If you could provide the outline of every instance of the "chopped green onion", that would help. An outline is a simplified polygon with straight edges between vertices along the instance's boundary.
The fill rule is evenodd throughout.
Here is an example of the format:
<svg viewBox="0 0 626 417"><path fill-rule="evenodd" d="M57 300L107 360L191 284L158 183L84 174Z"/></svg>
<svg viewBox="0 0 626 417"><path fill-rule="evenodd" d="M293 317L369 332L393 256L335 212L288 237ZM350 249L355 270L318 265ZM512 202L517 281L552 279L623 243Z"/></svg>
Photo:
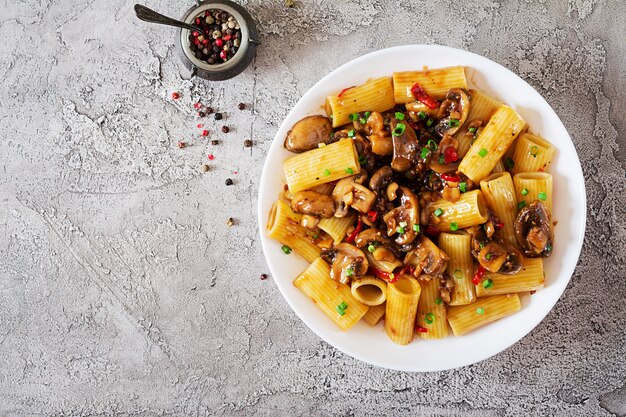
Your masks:
<svg viewBox="0 0 626 417"><path fill-rule="evenodd" d="M465 193L467 190L467 182L460 182L458 186L459 190L463 193Z"/></svg>
<svg viewBox="0 0 626 417"><path fill-rule="evenodd" d="M364 156L360 156L358 160L358 161L360 165L364 165L367 161L366 157Z"/></svg>
<svg viewBox="0 0 626 417"><path fill-rule="evenodd" d="M318 148L322 148L326 146L326 143L322 143L324 142L318 144Z"/></svg>
<svg viewBox="0 0 626 417"><path fill-rule="evenodd" d="M458 279L462 279L464 277L463 273L460 269L456 269L453 274L454 278Z"/></svg>
<svg viewBox="0 0 626 417"><path fill-rule="evenodd" d="M458 127L460 125L460 121L457 119L450 119L448 122L448 126L451 127Z"/></svg>
<svg viewBox="0 0 626 417"><path fill-rule="evenodd" d="M421 158L424 159L430 154L430 150L428 148L424 147L421 152Z"/></svg>
<svg viewBox="0 0 626 417"><path fill-rule="evenodd" d="M372 114L370 113L372 112L368 111L364 113L364 118L367 118L365 119L370 118L368 117Z"/></svg>
<svg viewBox="0 0 626 417"><path fill-rule="evenodd" d="M290 254L292 250L289 246L285 245L281 245L283 246L281 248L284 253L288 255L289 254Z"/></svg>
<svg viewBox="0 0 626 417"><path fill-rule="evenodd" d="M316 234L312 236L314 239L317 239L319 236L320 235Z"/></svg>
<svg viewBox="0 0 626 417"><path fill-rule="evenodd" d="M345 172L348 174L352 175L354 172L352 168L349 167L345 169Z"/></svg>
<svg viewBox="0 0 626 417"><path fill-rule="evenodd" d="M393 130L392 135L395 136L400 136L405 132L406 126L405 124L401 123L397 123L396 128Z"/></svg>
<svg viewBox="0 0 626 417"><path fill-rule="evenodd" d="M331 173L329 169L325 169L323 173L325 177L326 176L329 176Z"/></svg>
<svg viewBox="0 0 626 417"><path fill-rule="evenodd" d="M476 308L476 313L479 314L484 314L485 312L484 308L480 307L478 308Z"/></svg>
<svg viewBox="0 0 626 417"><path fill-rule="evenodd" d="M405 119L405 115L404 114L400 112L396 112L395 114L395 118L398 120L403 120Z"/></svg>
<svg viewBox="0 0 626 417"><path fill-rule="evenodd" d="M427 127L429 127L433 125L434 121L432 118L429 118L426 123Z"/></svg>
<svg viewBox="0 0 626 417"><path fill-rule="evenodd" d="M434 212L433 214L437 217L441 216L443 213L444 212L443 209L439 208L437 208Z"/></svg>
<svg viewBox="0 0 626 417"><path fill-rule="evenodd" d="M365 125L367 123L367 119L365 118L361 118L360 117L359 122L361 125Z"/></svg>
<svg viewBox="0 0 626 417"><path fill-rule="evenodd" d="M515 164L512 158L508 157L505 161L504 163L506 168L509 169L509 170L514 168Z"/></svg>
<svg viewBox="0 0 626 417"><path fill-rule="evenodd" d="M443 154L441 154L438 159L438 164L443 165L445 162L445 158Z"/></svg>
<svg viewBox="0 0 626 417"><path fill-rule="evenodd" d="M352 276L354 272L353 268L347 268L345 271L345 275L348 276Z"/></svg>
<svg viewBox="0 0 626 417"><path fill-rule="evenodd" d="M450 230L453 231L457 231L459 227L457 222L451 222L450 225Z"/></svg>
<svg viewBox="0 0 626 417"><path fill-rule="evenodd" d="M347 134L349 138L350 136L351 138L355 136L356 133L354 129L349 130Z"/></svg>
<svg viewBox="0 0 626 417"><path fill-rule="evenodd" d="M483 249L485 245L485 244L481 242L482 243L479 243L480 250L481 249Z"/></svg>
<svg viewBox="0 0 626 417"><path fill-rule="evenodd" d="M441 297L438 297L437 299L436 297L435 304L440 305L441 305L443 301Z"/></svg>
<svg viewBox="0 0 626 417"><path fill-rule="evenodd" d="M426 114L424 111L420 111L418 114L418 116L421 120L425 120L427 115Z"/></svg>
<svg viewBox="0 0 626 417"><path fill-rule="evenodd" d="M401 222L400 221L399 226L404 228L405 227L407 226L407 222L403 222L405 221Z"/></svg>
<svg viewBox="0 0 626 417"><path fill-rule="evenodd" d="M518 210L521 209L526 206L526 201L520 201L517 206Z"/></svg>
<svg viewBox="0 0 626 417"><path fill-rule="evenodd" d="M342 303L337 306L343 310L346 310L348 308L348 304L344 301Z"/></svg>
<svg viewBox="0 0 626 417"><path fill-rule="evenodd" d="M487 253L489 254L486 254L486 259L489 260L492 258L492 254L491 253Z"/></svg>
<svg viewBox="0 0 626 417"><path fill-rule="evenodd" d="M427 143L427 147L432 151L434 151L436 150L438 146L436 142L434 141L435 140L429 139Z"/></svg>
<svg viewBox="0 0 626 417"><path fill-rule="evenodd" d="M530 149L530 154L534 157L536 157L538 155L539 151L538 147L536 146L532 146Z"/></svg>
<svg viewBox="0 0 626 417"><path fill-rule="evenodd" d="M524 196L528 195L529 191L527 188L523 188L521 191L521 195Z"/></svg>
<svg viewBox="0 0 626 417"><path fill-rule="evenodd" d="M420 231L420 225L418 224L414 224L412 228L414 229L412 230L419 233Z"/></svg>
<svg viewBox="0 0 626 417"><path fill-rule="evenodd" d="M484 158L488 153L487 149L483 148L482 147L478 153L480 156Z"/></svg>
<svg viewBox="0 0 626 417"><path fill-rule="evenodd" d="M403 234L405 231L404 227L397 227L396 232L400 234Z"/></svg>
<svg viewBox="0 0 626 417"><path fill-rule="evenodd" d="M336 308L336 311L342 316L346 314L345 310L341 308L340 308L339 304Z"/></svg>
<svg viewBox="0 0 626 417"><path fill-rule="evenodd" d="M358 113L354 113L349 115L349 120L354 121L355 121L359 119L359 115Z"/></svg>
<svg viewBox="0 0 626 417"><path fill-rule="evenodd" d="M550 243L546 245L545 250L545 251L550 252L552 251L553 247L551 243Z"/></svg>
<svg viewBox="0 0 626 417"><path fill-rule="evenodd" d="M471 133L476 133L477 129L475 127L471 127L467 129L469 130L468 131Z"/></svg>
<svg viewBox="0 0 626 417"><path fill-rule="evenodd" d="M493 287L494 284L492 279L485 279L482 284L483 288L488 289L492 287Z"/></svg>
<svg viewBox="0 0 626 417"><path fill-rule="evenodd" d="M434 322L435 318L434 314L432 313L427 313L425 316L425 322L428 324L432 324Z"/></svg>
<svg viewBox="0 0 626 417"><path fill-rule="evenodd" d="M371 253L375 252L376 248L375 244L371 243L368 246L368 251Z"/></svg>
<svg viewBox="0 0 626 417"><path fill-rule="evenodd" d="M543 192L539 192L538 195L538 199L542 201L546 201L547 197L547 193Z"/></svg>
<svg viewBox="0 0 626 417"><path fill-rule="evenodd" d="M334 119L334 115L332 114L330 114L329 117L331 120Z"/></svg>

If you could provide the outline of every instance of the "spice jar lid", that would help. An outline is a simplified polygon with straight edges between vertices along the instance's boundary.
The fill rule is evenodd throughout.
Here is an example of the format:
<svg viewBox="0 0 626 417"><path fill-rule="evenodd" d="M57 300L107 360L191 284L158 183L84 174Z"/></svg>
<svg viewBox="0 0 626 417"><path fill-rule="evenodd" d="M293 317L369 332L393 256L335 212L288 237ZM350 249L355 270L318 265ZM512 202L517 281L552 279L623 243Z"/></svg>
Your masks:
<svg viewBox="0 0 626 417"><path fill-rule="evenodd" d="M213 81L230 79L244 71L256 55L256 47L259 43L256 25L249 13L241 6L229 0L220 0L216 1L200 1L198 5L188 9L181 20L190 24L194 24L194 19L200 15L204 16L204 12L208 10L220 10L230 14L240 26L241 34L241 43L236 53L226 62L212 65L197 58L190 47L189 36L191 32L187 29L181 29L178 36L177 48L182 61L196 76Z"/></svg>

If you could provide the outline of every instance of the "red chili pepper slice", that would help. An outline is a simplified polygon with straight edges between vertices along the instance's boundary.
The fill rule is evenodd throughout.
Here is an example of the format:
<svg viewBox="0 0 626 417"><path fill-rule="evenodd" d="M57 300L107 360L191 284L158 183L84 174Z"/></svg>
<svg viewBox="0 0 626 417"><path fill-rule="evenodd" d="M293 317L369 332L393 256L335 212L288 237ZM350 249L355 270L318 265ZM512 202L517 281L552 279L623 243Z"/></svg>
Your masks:
<svg viewBox="0 0 626 417"><path fill-rule="evenodd" d="M429 225L425 228L424 233L431 238L438 238L441 233L441 231L431 225Z"/></svg>
<svg viewBox="0 0 626 417"><path fill-rule="evenodd" d="M460 182L460 178L456 175L446 173L442 173L441 176L442 179L446 181L455 182Z"/></svg>
<svg viewBox="0 0 626 417"><path fill-rule="evenodd" d="M454 147L450 146L451 147L446 148L444 152L444 162L447 164L454 162L455 162L459 159L457 151Z"/></svg>
<svg viewBox="0 0 626 417"><path fill-rule="evenodd" d="M370 267L370 273L377 277L386 281L389 283L395 283L399 278L399 274L395 274L386 272L379 269L375 267Z"/></svg>
<svg viewBox="0 0 626 417"><path fill-rule="evenodd" d="M495 224L496 228L500 229L504 228L504 224L503 222L499 222Z"/></svg>
<svg viewBox="0 0 626 417"><path fill-rule="evenodd" d="M417 325L415 329L417 332L422 333L427 333L428 331L429 330L421 326Z"/></svg>
<svg viewBox="0 0 626 417"><path fill-rule="evenodd" d="M414 267L410 265L405 265L401 271L400 274L404 274L413 275L414 271Z"/></svg>
<svg viewBox="0 0 626 417"><path fill-rule="evenodd" d="M355 88L355 86L350 87L346 88L345 88L341 90L337 97L340 98L342 97L345 92L353 88Z"/></svg>
<svg viewBox="0 0 626 417"><path fill-rule="evenodd" d="M486 269L481 265L479 265L477 270L472 280L472 281L474 285L478 285L481 283L482 279L486 272Z"/></svg>
<svg viewBox="0 0 626 417"><path fill-rule="evenodd" d="M346 242L350 242L348 243L354 242L354 241L356 237L360 232L362 230L363 224L362 220L359 217L358 221L357 226L351 234L346 238Z"/></svg>
<svg viewBox="0 0 626 417"><path fill-rule="evenodd" d="M431 109L439 108L440 103L429 95L426 92L419 83L415 83L411 89L411 93L416 99L424 104Z"/></svg>
<svg viewBox="0 0 626 417"><path fill-rule="evenodd" d="M374 210L367 212L367 217L369 221L374 222L376 222L378 216L378 212Z"/></svg>

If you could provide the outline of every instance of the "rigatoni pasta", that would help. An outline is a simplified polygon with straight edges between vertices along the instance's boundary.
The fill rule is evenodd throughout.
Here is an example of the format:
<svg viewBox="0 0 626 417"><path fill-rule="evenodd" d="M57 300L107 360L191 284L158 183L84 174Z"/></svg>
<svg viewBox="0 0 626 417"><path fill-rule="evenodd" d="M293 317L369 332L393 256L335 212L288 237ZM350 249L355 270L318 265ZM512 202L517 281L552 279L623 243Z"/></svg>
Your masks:
<svg viewBox="0 0 626 417"><path fill-rule="evenodd" d="M319 229L323 230L330 235L333 239L335 243L340 243L344 238L349 228L353 226L356 220L357 214L351 213L345 217L334 217L327 219L321 219L318 224Z"/></svg>
<svg viewBox="0 0 626 417"><path fill-rule="evenodd" d="M365 277L353 279L351 283L351 290L354 297L365 305L372 306L376 306L382 304L386 301L387 283L382 279L371 276L365 276Z"/></svg>
<svg viewBox="0 0 626 417"><path fill-rule="evenodd" d="M397 72L393 74L393 88L395 99L395 103L403 104L416 100L411 91L416 82L431 96L437 99L442 99L450 89L459 88L467 89L467 84L464 67L459 66L439 69L429 69L421 71L413 71Z"/></svg>
<svg viewBox="0 0 626 417"><path fill-rule="evenodd" d="M448 325L446 315L446 307L440 295L440 287L438 279L425 276L421 281L421 290L417 313L418 335L424 339L439 339L448 336Z"/></svg>
<svg viewBox="0 0 626 417"><path fill-rule="evenodd" d="M451 202L442 198L432 203L430 207L431 217L433 218L433 222L439 230L445 231L453 229L456 230L484 223L487 219L487 212L483 196L481 190L475 190L461 194L460 199L455 202Z"/></svg>
<svg viewBox="0 0 626 417"><path fill-rule="evenodd" d="M455 335L460 336L468 332L486 324L515 313L521 309L521 303L518 294L509 294L505 295L497 295L478 299L475 303L469 305L450 307L448 314L448 321Z"/></svg>
<svg viewBox="0 0 626 417"><path fill-rule="evenodd" d="M393 108L395 104L392 83L390 77L383 77L371 80L361 85L343 90L336 95L328 96L326 102L326 113L331 118L333 127L338 127L350 122L349 118L351 114L367 111L372 111L381 112Z"/></svg>
<svg viewBox="0 0 626 417"><path fill-rule="evenodd" d="M398 344L403 345L410 343L413 339L414 335L414 325L420 296L421 290L421 286L415 278L403 274L396 282L389 284L388 289L385 318L385 330L389 338L394 342Z"/></svg>
<svg viewBox="0 0 626 417"><path fill-rule="evenodd" d="M283 201L279 200L274 203L270 212L267 227L269 237L273 238L284 245L284 249L289 251L294 250L302 256L309 262L311 262L319 257L321 252L321 248L315 244L315 239L306 232L305 228L300 225L301 215L293 212L290 206Z"/></svg>
<svg viewBox="0 0 626 417"><path fill-rule="evenodd" d="M543 172L548 168L555 152L555 148L551 143L539 136L528 132L520 135L518 139L512 156L513 164L512 172L515 174L525 172Z"/></svg>
<svg viewBox="0 0 626 417"><path fill-rule="evenodd" d="M450 295L449 306L472 304L476 298L475 287L472 281L474 270L474 261L471 252L471 238L469 234L462 232L460 233L442 233L439 237L439 247L448 255L449 259L447 266L447 274L454 279L454 287Z"/></svg>
<svg viewBox="0 0 626 417"><path fill-rule="evenodd" d="M543 202L550 215L552 212L553 190L553 178L551 174L539 172L533 172L529 173L519 173L514 175L513 179L516 191L516 195L519 202L517 208L521 208L537 200Z"/></svg>
<svg viewBox="0 0 626 417"><path fill-rule="evenodd" d="M540 258L525 258L523 262L523 267L518 273L511 275L507 275L495 273L489 273L485 275L485 281L476 286L476 292L478 297L483 297L493 295L516 293L528 291L534 291L544 287L545 281L543 266L543 260Z"/></svg>
<svg viewBox="0 0 626 417"><path fill-rule="evenodd" d="M515 188L511 177L508 172L504 172L491 175L480 181L481 190L489 207L499 219L502 225L502 233L505 240L513 245L517 244L514 231L514 223L517 212L517 202Z"/></svg>
<svg viewBox="0 0 626 417"><path fill-rule="evenodd" d="M375 306L370 306L367 313L362 318L368 325L372 327L376 326L385 315L386 307L386 303Z"/></svg>

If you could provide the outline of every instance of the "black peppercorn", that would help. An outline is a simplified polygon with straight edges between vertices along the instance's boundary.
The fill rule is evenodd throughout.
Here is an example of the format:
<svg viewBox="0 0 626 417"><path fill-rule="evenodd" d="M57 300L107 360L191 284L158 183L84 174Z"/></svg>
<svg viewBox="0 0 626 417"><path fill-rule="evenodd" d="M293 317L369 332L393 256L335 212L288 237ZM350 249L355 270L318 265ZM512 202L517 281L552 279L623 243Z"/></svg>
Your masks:
<svg viewBox="0 0 626 417"><path fill-rule="evenodd" d="M216 113L215 114L214 116L215 120L221 120L223 118L222 113L218 113L220 112Z"/></svg>
<svg viewBox="0 0 626 417"><path fill-rule="evenodd" d="M202 59L202 52L200 51L196 51L195 53L195 57L198 59Z"/></svg>
<svg viewBox="0 0 626 417"><path fill-rule="evenodd" d="M266 280L268 277L268 275L264 273L262 275L261 273L260 279L262 280Z"/></svg>
<svg viewBox="0 0 626 417"><path fill-rule="evenodd" d="M205 110L206 114L208 115L213 113L213 111L212 107L206 107Z"/></svg>
<svg viewBox="0 0 626 417"><path fill-rule="evenodd" d="M206 114L202 111L199 111L198 114L199 117L201 118L205 117Z"/></svg>
<svg viewBox="0 0 626 417"><path fill-rule="evenodd" d="M247 106L243 103L239 103L238 105L238 109L240 110L244 110L246 107Z"/></svg>
<svg viewBox="0 0 626 417"><path fill-rule="evenodd" d="M225 181L225 185L228 186L234 185L233 184L233 180L229 178L228 177Z"/></svg>
<svg viewBox="0 0 626 417"><path fill-rule="evenodd" d="M228 133L229 131L229 130L228 126L223 126L222 128L222 132L224 133Z"/></svg>
<svg viewBox="0 0 626 417"><path fill-rule="evenodd" d="M215 59L213 58L209 58L207 61L207 63L213 65L211 64L215 64Z"/></svg>
<svg viewBox="0 0 626 417"><path fill-rule="evenodd" d="M213 145L217 145L219 144L219 140L212 140L211 143Z"/></svg>
<svg viewBox="0 0 626 417"><path fill-rule="evenodd" d="M247 147L252 147L253 143L252 140L248 139L244 141L244 146Z"/></svg>

